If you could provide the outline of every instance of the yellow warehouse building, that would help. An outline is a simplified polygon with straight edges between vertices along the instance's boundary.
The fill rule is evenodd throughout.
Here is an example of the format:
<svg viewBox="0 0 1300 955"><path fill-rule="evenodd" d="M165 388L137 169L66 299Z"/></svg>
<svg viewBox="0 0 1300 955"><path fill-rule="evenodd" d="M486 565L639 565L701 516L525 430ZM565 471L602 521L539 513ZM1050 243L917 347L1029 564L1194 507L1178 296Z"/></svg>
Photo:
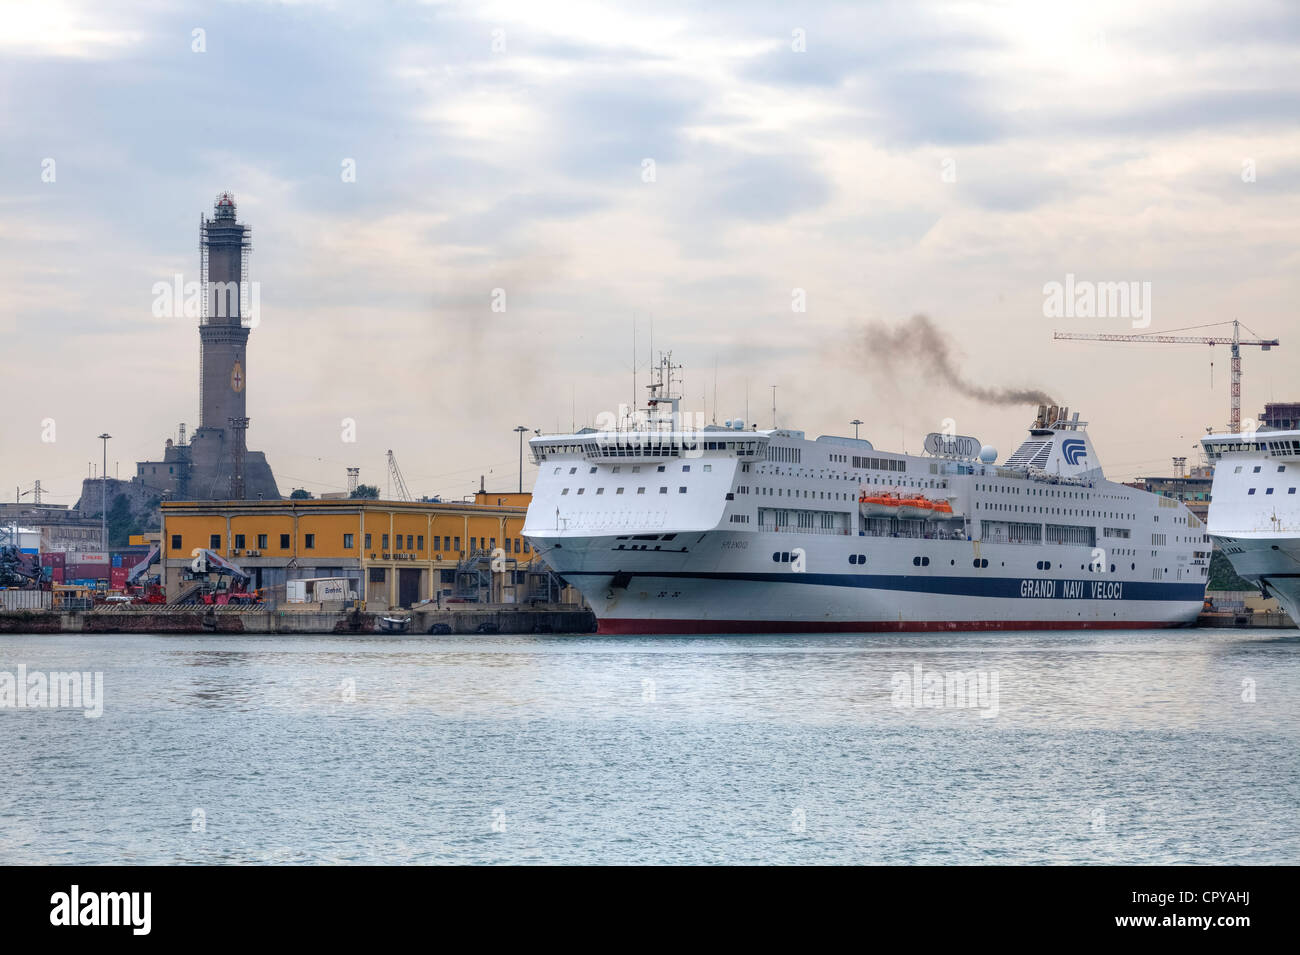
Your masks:
<svg viewBox="0 0 1300 955"><path fill-rule="evenodd" d="M370 610L404 607L425 599L464 597L472 588L475 598L497 603L521 603L539 597L537 587L545 587L546 599L563 600L544 566L521 535L530 494L478 492L473 503L404 502L356 499L201 502L163 502L160 556L168 600L175 600L191 585L185 578L197 550L213 550L251 575L251 586L265 590L269 599L283 601L286 579L345 577Z"/></svg>

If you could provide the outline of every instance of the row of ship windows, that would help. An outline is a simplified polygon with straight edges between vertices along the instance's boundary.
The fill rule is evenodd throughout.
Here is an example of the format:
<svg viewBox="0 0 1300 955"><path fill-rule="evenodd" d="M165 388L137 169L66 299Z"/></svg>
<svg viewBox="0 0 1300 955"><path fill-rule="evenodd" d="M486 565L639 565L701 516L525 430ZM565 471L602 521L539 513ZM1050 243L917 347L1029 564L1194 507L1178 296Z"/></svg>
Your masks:
<svg viewBox="0 0 1300 955"><path fill-rule="evenodd" d="M1290 440L1279 441L1235 442L1210 442L1205 445L1207 453L1211 458L1218 459L1224 454L1244 454L1261 452L1266 450L1274 454L1292 454L1300 452L1300 441Z"/></svg>
<svg viewBox="0 0 1300 955"><path fill-rule="evenodd" d="M849 555L848 561L850 565L864 565L868 562L865 554L858 553ZM773 552L772 557L773 562L788 563L792 560L791 552ZM1092 572L1101 572L1105 566L1102 562L1087 564L1081 564L1079 570ZM914 557L912 562L914 566L922 567L930 565L930 557L921 555ZM971 565L977 569L986 569L990 565L987 558L974 558ZM1037 570L1050 570L1052 566L1051 561L1040 561L1036 562ZM1154 569L1153 576L1157 579L1161 579L1162 575L1161 569ZM1111 573L1115 573L1118 565L1111 563L1109 569ZM1136 563L1130 563L1130 570L1136 570ZM955 559L950 561L950 565L955 565ZM1164 568L1162 573L1168 573L1168 569Z"/></svg>
<svg viewBox="0 0 1300 955"><path fill-rule="evenodd" d="M647 489L645 486L639 486L636 492L639 496L645 494ZM668 486L660 486L658 490L659 494L668 494ZM617 487L615 492L617 496L624 494L625 487ZM603 495L605 491L605 487L597 487L595 493L598 495ZM683 494L687 493L687 486L679 486L678 493ZM570 488L562 488L561 494L564 496L570 494ZM577 489L577 495L584 495L586 488L583 487Z"/></svg>
<svg viewBox="0 0 1300 955"><path fill-rule="evenodd" d="M866 563L866 556L862 554L851 554L848 561L852 565L861 565ZM990 565L987 558L974 558L971 565L977 569L986 569ZM1080 566L1080 570L1099 572L1104 568L1104 564L1099 562ZM926 556L915 556L912 562L914 566L923 567L930 565L930 558ZM1049 570L1052 566L1051 561L1038 561L1035 566L1040 570ZM1110 564L1110 572L1116 572L1116 564ZM782 555L774 554L772 559L776 560ZM950 560L950 565L955 566L955 559ZM1137 568L1134 562L1131 566L1131 571ZM1001 566L1006 566L1004 561Z"/></svg>
<svg viewBox="0 0 1300 955"><path fill-rule="evenodd" d="M1121 515L1116 512L1103 512L1077 508L1046 507L1042 506L1009 504L998 502L986 502L975 502L976 509L1021 513L1034 513L1130 519L1136 519L1135 515L1129 514Z"/></svg>
<svg viewBox="0 0 1300 955"><path fill-rule="evenodd" d="M1274 488L1270 487L1265 490L1265 496L1274 494ZM1248 489L1248 495L1256 495L1257 488L1253 488ZM1296 492L1296 487L1290 487L1286 493L1294 495Z"/></svg>
<svg viewBox="0 0 1300 955"><path fill-rule="evenodd" d="M1277 473L1284 473L1286 470L1286 465L1277 465ZM1257 465L1252 468L1252 473L1261 473L1261 466ZM1234 468L1234 474L1241 473L1243 466L1239 465Z"/></svg>
<svg viewBox="0 0 1300 955"><path fill-rule="evenodd" d="M1088 492L1078 491L1056 490L1048 488L1036 488L1032 487L1022 488L1018 486L981 484L976 482L976 491L1017 494L1023 490L1027 491L1029 496L1050 496L1065 497L1075 499L1091 499L1092 495Z"/></svg>

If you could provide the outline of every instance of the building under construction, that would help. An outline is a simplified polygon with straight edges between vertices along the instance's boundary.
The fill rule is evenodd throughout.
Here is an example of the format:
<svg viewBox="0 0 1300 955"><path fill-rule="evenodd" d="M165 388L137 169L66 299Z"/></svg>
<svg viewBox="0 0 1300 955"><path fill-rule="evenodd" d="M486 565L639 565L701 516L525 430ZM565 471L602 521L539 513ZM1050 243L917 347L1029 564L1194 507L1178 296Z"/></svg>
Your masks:
<svg viewBox="0 0 1300 955"><path fill-rule="evenodd" d="M247 345L251 329L256 323L257 295L247 277L252 228L238 221L234 197L226 191L215 199L213 216L200 218L200 261L202 305L200 324L200 424L188 441L182 424L176 441L168 438L162 460L138 462L135 481L171 500L237 500L280 499L279 491L263 452L246 450L246 435L249 424L246 405L249 366Z"/></svg>

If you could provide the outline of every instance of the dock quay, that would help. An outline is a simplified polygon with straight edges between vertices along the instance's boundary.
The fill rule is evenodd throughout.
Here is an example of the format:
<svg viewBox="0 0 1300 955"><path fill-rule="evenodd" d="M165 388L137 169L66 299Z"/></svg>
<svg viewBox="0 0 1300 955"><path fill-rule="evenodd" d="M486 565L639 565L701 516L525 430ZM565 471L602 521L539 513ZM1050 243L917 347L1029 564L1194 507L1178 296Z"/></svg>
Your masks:
<svg viewBox="0 0 1300 955"><path fill-rule="evenodd" d="M1296 626L1287 613L1281 610L1271 611L1237 612L1227 611L1203 612L1198 619L1197 626L1203 628L1248 628L1279 629L1292 628Z"/></svg>
<svg viewBox="0 0 1300 955"><path fill-rule="evenodd" d="M25 610L0 612L0 633L49 634L71 633L214 634L350 634L380 632L383 616L410 618L408 634L582 634L595 632L596 622L592 612L569 605L558 607L480 604L438 609L431 608L388 614L373 611L269 608L262 606L127 605L80 610Z"/></svg>

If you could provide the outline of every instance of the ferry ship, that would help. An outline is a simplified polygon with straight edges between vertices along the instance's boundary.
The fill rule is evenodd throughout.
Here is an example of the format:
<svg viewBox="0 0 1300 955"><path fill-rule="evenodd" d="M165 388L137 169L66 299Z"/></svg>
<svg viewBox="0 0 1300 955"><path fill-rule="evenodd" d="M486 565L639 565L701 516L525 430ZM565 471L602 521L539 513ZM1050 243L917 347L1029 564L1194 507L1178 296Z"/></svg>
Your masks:
<svg viewBox="0 0 1300 955"><path fill-rule="evenodd" d="M1300 430L1263 430L1257 432L1209 434L1201 442L1209 463L1214 466L1207 532L1231 563L1237 574L1258 586L1264 595L1276 597L1294 622L1300 623L1300 491Z"/></svg>
<svg viewBox="0 0 1300 955"><path fill-rule="evenodd" d="M1211 546L1202 522L1179 501L1106 480L1085 426L1068 408L1040 406L1026 441L1000 465L995 450L965 436L931 434L924 454L886 452L865 439L826 435L813 439L791 428L761 429L738 421L687 428L674 390L671 357L661 361L645 412L572 434L535 436L529 446L538 474L523 533L551 567L584 595L598 619L598 632L612 634L1016 630L1171 627L1193 624L1203 606Z"/></svg>

